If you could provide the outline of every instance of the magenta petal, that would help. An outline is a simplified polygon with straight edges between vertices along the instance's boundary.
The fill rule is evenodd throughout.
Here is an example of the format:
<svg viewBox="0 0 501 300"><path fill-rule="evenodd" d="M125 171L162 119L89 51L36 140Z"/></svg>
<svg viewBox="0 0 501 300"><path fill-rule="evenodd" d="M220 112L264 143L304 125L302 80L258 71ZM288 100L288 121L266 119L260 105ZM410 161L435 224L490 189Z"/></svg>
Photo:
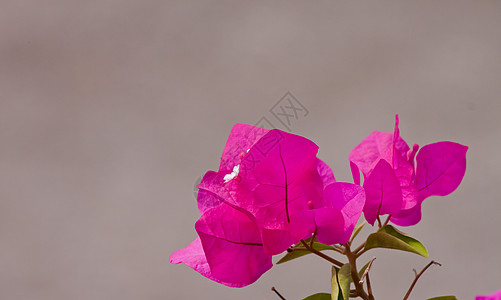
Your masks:
<svg viewBox="0 0 501 300"><path fill-rule="evenodd" d="M207 262L200 240L200 238L197 238L185 248L175 251L170 257L170 262L175 264L184 263L189 266L202 275L210 279L213 279L211 275L210 269Z"/></svg>
<svg viewBox="0 0 501 300"><path fill-rule="evenodd" d="M372 226L379 215L389 214L392 215L398 213L402 206L402 192L398 181L392 168L388 162L384 160L380 160L365 182L364 186L366 193L366 202L363 210L366 219Z"/></svg>
<svg viewBox="0 0 501 300"><path fill-rule="evenodd" d="M416 154L419 149L419 145L415 144L414 144L412 149L408 151L407 152L407 159L412 166L414 167L414 159Z"/></svg>
<svg viewBox="0 0 501 300"><path fill-rule="evenodd" d="M421 213L421 204L419 203L410 208L402 210L396 214L391 216L391 222L397 225L402 226L411 226L416 224L420 221L422 216Z"/></svg>
<svg viewBox="0 0 501 300"><path fill-rule="evenodd" d="M292 236L288 229L275 229L261 228L262 241L263 239L264 252L269 255L274 255L279 254L283 252L293 244L297 243L300 240Z"/></svg>
<svg viewBox="0 0 501 300"><path fill-rule="evenodd" d="M390 162L392 161L393 145L393 140L394 134L389 132L384 132L374 131L349 153L349 161L356 165L363 174L364 176L368 176L375 167L379 160L383 159Z"/></svg>
<svg viewBox="0 0 501 300"><path fill-rule="evenodd" d="M413 151L418 149L415 146L411 151L407 144L400 138L398 126L399 122L398 115L396 115L396 119L394 135L393 137L394 143L392 146L393 151L391 159L386 161L390 164L394 170L395 174L400 185L403 193L405 203L406 199L406 194L412 198L417 196L412 194L418 192L413 188L414 186L413 180L414 174L414 169L413 164L410 160L410 157L414 155ZM404 203L404 206L412 206L412 204L408 205ZM411 198L410 201L414 201Z"/></svg>
<svg viewBox="0 0 501 300"><path fill-rule="evenodd" d="M336 182L332 169L326 163L321 160L317 158L316 161L316 168L322 180L324 187L328 186L332 183Z"/></svg>
<svg viewBox="0 0 501 300"><path fill-rule="evenodd" d="M247 284L223 282L219 279L212 276L210 269L201 244L200 238L197 238L185 248L175 251L170 257L170 262L174 264L184 263L207 278L225 285L232 287L242 287Z"/></svg>
<svg viewBox="0 0 501 300"><path fill-rule="evenodd" d="M316 168L316 154L319 148L314 143L305 138L278 130L271 130L257 142L243 158L239 170L238 180L239 188L235 197L241 207L250 212L255 218L258 225L262 231L265 249L271 254L277 254L284 251L293 243L298 242L297 238L304 232L292 232L300 227L292 226L292 216L299 212L309 209L309 202L313 205L320 201L323 190L323 184ZM305 225L309 229L314 227Z"/></svg>
<svg viewBox="0 0 501 300"><path fill-rule="evenodd" d="M341 231L334 229L331 233L327 232L326 237L322 236L321 232L317 232L318 240L324 243L332 244L337 243L346 243L349 239L354 228L362 212L365 202L365 192L363 188L357 185L343 182L337 182L326 187L324 191L324 207L333 208L341 213L341 216L344 222L335 222L334 220L330 221L337 226L340 226ZM334 214L331 218L332 219L336 218Z"/></svg>
<svg viewBox="0 0 501 300"><path fill-rule="evenodd" d="M293 244L298 243L299 240L309 237L315 230L315 216L313 210L303 210L295 213L290 216L291 222L285 225L275 229L271 228L261 228L261 234L265 253L271 255L279 254L289 247Z"/></svg>
<svg viewBox="0 0 501 300"><path fill-rule="evenodd" d="M394 166L396 157L406 155L409 150L409 147L405 141L400 137L400 133L398 127L399 122L398 115L396 115L396 120L393 134L390 132L384 132L374 131L358 145L352 150L349 156L349 161L357 166L364 175L364 176L368 176L375 167L378 162L382 159L387 161L392 166ZM354 175L355 183L357 182ZM353 166L352 169L352 174L353 173Z"/></svg>
<svg viewBox="0 0 501 300"><path fill-rule="evenodd" d="M223 178L222 174L211 171L208 171L204 176L201 182L197 187L199 190L197 197L197 201L200 213L203 214L207 210L216 206L218 206L225 202L233 203L229 194L223 185Z"/></svg>
<svg viewBox="0 0 501 300"><path fill-rule="evenodd" d="M402 190L404 197L404 205L399 213L392 216L391 221L395 224L402 226L409 226L417 224L421 219L421 204L424 199L432 195L444 196L455 190L460 183L464 175L466 166L466 152L468 148L459 144L448 142L440 142L424 146L419 152L416 158L417 169L415 179L416 183ZM412 157L417 149L416 144L408 157Z"/></svg>
<svg viewBox="0 0 501 300"><path fill-rule="evenodd" d="M399 120L398 113L395 117L395 124L393 136L393 145L398 152L402 154L407 153L410 149L406 142L400 137L399 124Z"/></svg>
<svg viewBox="0 0 501 300"><path fill-rule="evenodd" d="M315 220L317 231L317 238L319 242L326 244L332 244L339 243L343 240L344 234L344 219L342 213L336 208L328 207L324 207L326 208L315 209Z"/></svg>
<svg viewBox="0 0 501 300"><path fill-rule="evenodd" d="M392 215L391 222L397 225L404 226L409 226L417 224L421 219L421 201L419 201L418 196L417 190L413 184L406 187L401 187L402 193L403 201L401 209L398 213Z"/></svg>
<svg viewBox="0 0 501 300"><path fill-rule="evenodd" d="M207 261L210 267L212 277L217 279L221 282L229 283L233 286L243 286L248 285L256 281L261 275L272 267L271 256L265 254L259 231L255 223L245 214L227 205L221 205L207 210L197 222L195 227L200 237Z"/></svg>
<svg viewBox="0 0 501 300"><path fill-rule="evenodd" d="M352 174L354 182L355 183L353 184L360 185L361 181L360 175L360 171L356 164L350 161L350 167Z"/></svg>
<svg viewBox="0 0 501 300"><path fill-rule="evenodd" d="M291 223L287 224L287 229L296 242L301 239L309 237L315 230L315 214L313 210L302 210L295 213L291 215Z"/></svg>
<svg viewBox="0 0 501 300"><path fill-rule="evenodd" d="M501 290L498 291L492 294L488 295L481 296L477 296L476 295L475 300L501 300Z"/></svg>
<svg viewBox="0 0 501 300"><path fill-rule="evenodd" d="M203 214L209 209L224 204L232 207L245 213L250 216L251 214L240 207L238 202L233 195L235 194L235 190L238 189L238 184L233 180L225 183L224 177L226 174L220 172L218 173L212 171L208 171L204 176L201 182L197 187L199 190L197 198L197 201L200 213Z"/></svg>
<svg viewBox="0 0 501 300"><path fill-rule="evenodd" d="M398 151L395 151L394 156L394 173L399 183L402 195L402 203L401 210L407 210L411 209L421 203L418 203L418 191L415 186L414 180L414 167L408 159L407 154L408 152L403 155Z"/></svg>
<svg viewBox="0 0 501 300"><path fill-rule="evenodd" d="M263 136L270 130L258 127L245 124L235 124L232 129L229 136L222 154L219 170L225 172L232 171L233 167L239 164L243 155Z"/></svg>
<svg viewBox="0 0 501 300"><path fill-rule="evenodd" d="M418 153L416 159L416 186L419 191L420 200L433 195L442 196L450 194L458 187L464 176L466 168L466 154L468 147L452 142L439 142L424 146Z"/></svg>

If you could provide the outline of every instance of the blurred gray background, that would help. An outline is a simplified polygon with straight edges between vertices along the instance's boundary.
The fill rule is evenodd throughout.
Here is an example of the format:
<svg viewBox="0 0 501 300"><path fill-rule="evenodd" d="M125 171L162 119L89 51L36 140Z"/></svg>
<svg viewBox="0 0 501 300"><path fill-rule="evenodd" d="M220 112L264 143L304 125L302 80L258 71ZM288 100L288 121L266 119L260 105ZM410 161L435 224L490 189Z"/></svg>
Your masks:
<svg viewBox="0 0 501 300"><path fill-rule="evenodd" d="M444 265L432 268L419 280L411 299L419 299L455 293L459 299L472 299L475 294L494 292L501 288L500 178L501 160L501 1L215 1L66 1L2 0L0 6L0 299L121 299L279 299L269 290L273 285L289 300L330 289L330 267L317 257L312 256L272 268L257 283L242 289L227 288L204 278L184 265L171 265L168 260L172 252L189 244L196 236L193 226L199 215L193 193L193 184L207 169L217 170L220 155L231 128L236 122L254 124L262 118L285 130L269 110L290 90L309 112L291 121L291 131L309 138L320 146L319 156L333 166L337 179L351 182L347 158L350 150L373 130L392 131L395 112L400 114L402 136L410 143L423 145L445 139L469 145L467 173L460 188L450 196L425 200L422 223L404 230L421 240L428 247L430 259L404 253L369 252L362 262L376 256L371 279L378 299L401 299L413 278L412 268L421 269L432 258Z"/></svg>

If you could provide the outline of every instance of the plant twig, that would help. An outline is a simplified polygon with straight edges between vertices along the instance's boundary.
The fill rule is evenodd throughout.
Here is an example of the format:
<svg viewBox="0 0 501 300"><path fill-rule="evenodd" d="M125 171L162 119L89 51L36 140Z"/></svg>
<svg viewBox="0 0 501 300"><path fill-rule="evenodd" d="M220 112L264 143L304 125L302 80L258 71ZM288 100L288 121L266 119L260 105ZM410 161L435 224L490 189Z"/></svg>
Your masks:
<svg viewBox="0 0 501 300"><path fill-rule="evenodd" d="M295 247L288 248L290 249L290 253L291 252L298 250L308 250L307 248L299 246Z"/></svg>
<svg viewBox="0 0 501 300"><path fill-rule="evenodd" d="M370 281L369 274L370 269L376 257L373 257L371 261L369 263L366 269L363 274L360 278L359 282L362 286L364 282L364 278L368 279L367 280L366 282L367 284L367 289L368 295L370 300L374 300L374 298Z"/></svg>
<svg viewBox="0 0 501 300"><path fill-rule="evenodd" d="M354 253L358 255L358 254L365 246L366 242L364 241L361 245L356 248L353 252Z"/></svg>
<svg viewBox="0 0 501 300"><path fill-rule="evenodd" d="M313 248L313 244L314 244L317 233L317 232L316 228L315 230L312 237L311 236L310 247Z"/></svg>
<svg viewBox="0 0 501 300"><path fill-rule="evenodd" d="M358 296L365 300L371 300L368 295L365 291L363 287L360 283L360 279L357 272L356 259L356 254L352 252L351 251L350 247L346 243L345 247L346 253L344 254L348 257L351 268L351 272L352 280L355 286L356 290Z"/></svg>
<svg viewBox="0 0 501 300"><path fill-rule="evenodd" d="M369 276L369 274L368 272L366 276L367 280L367 287L369 298L370 300L374 300L373 292L372 289Z"/></svg>
<svg viewBox="0 0 501 300"><path fill-rule="evenodd" d="M351 246L352 243L356 237L360 232L365 225L366 223L365 219L360 225L356 225L358 226L359 226L359 227L358 231L353 233L348 242L349 245Z"/></svg>
<svg viewBox="0 0 501 300"><path fill-rule="evenodd" d="M384 223L383 226L385 226L389 223L391 216L390 214Z"/></svg>
<svg viewBox="0 0 501 300"><path fill-rule="evenodd" d="M415 277L412 283L403 299L403 300L407 300L411 292L416 284L418 280L421 276L431 265L435 264L441 266L441 264L432 260L432 261L425 266L418 274L414 268Z"/></svg>
<svg viewBox="0 0 501 300"><path fill-rule="evenodd" d="M303 240L301 240L301 243L305 246L306 250L310 251L311 252L316 255L321 257L335 265L339 267L342 267L344 264L341 262L317 250L312 247L311 247Z"/></svg>
<svg viewBox="0 0 501 300"><path fill-rule="evenodd" d="M358 258L363 254L369 250L364 248L363 250L358 253L356 257Z"/></svg>
<svg viewBox="0 0 501 300"><path fill-rule="evenodd" d="M366 242L363 242L362 244L353 251L356 255L356 258L360 257L361 255L367 251L369 250L365 248Z"/></svg>
<svg viewBox="0 0 501 300"><path fill-rule="evenodd" d="M282 300L287 300L274 288L276 287L272 287L271 290L276 293L278 297Z"/></svg>
<svg viewBox="0 0 501 300"><path fill-rule="evenodd" d="M356 290L350 290L350 296L348 297L353 298L359 297L358 296L358 294Z"/></svg>
<svg viewBox="0 0 501 300"><path fill-rule="evenodd" d="M372 265L372 264L376 258L377 257L373 257L371 261L369 263L366 269L361 277L359 282L361 283L359 284L363 284L364 280L364 277L368 276L368 274Z"/></svg>
<svg viewBox="0 0 501 300"><path fill-rule="evenodd" d="M345 248L342 246L336 245L332 245L334 249L334 251L339 252L341 254L345 254Z"/></svg>

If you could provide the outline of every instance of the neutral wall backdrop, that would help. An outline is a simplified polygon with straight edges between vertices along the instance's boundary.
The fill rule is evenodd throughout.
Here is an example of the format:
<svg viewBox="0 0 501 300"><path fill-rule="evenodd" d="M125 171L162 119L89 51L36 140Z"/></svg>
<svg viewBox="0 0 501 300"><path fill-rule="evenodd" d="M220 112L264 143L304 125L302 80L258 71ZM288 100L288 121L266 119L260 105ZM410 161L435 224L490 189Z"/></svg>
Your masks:
<svg viewBox="0 0 501 300"><path fill-rule="evenodd" d="M423 145L441 140L450 140L469 145L467 173L460 188L449 197L428 199L424 204L422 223L405 230L428 246L430 256L444 265L430 269L419 282L411 298L419 299L455 293L459 299L472 299L475 294L493 292L501 288L500 180L501 158L501 1L121 1L5 0L0 2L0 299L74 300L105 299L278 299L269 289L274 285L288 299L301 299L311 293L330 290L330 267L313 255L272 269L251 286L235 290L207 280L184 265L170 265L169 254L191 242L196 236L193 226L199 215L193 193L193 185L206 170L218 168L219 158L231 127L237 122L254 124L263 117L283 129L269 110L290 90L309 112L292 121L291 131L315 141L320 147L319 156L332 165L339 180L351 181L347 158L350 150L373 130L392 131L395 112L400 114L402 136L410 143ZM388 255L374 250L373 287L380 299L401 299L413 277L412 268L420 269L430 260L398 251Z"/></svg>

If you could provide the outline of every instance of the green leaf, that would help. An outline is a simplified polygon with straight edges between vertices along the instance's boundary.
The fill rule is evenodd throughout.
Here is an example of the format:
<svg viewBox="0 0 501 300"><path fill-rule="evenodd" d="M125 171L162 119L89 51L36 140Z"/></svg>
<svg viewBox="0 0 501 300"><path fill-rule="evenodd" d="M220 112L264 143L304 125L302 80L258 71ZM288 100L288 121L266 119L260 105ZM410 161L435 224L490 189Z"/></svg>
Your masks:
<svg viewBox="0 0 501 300"><path fill-rule="evenodd" d="M331 295L328 293L316 293L318 294L311 295L303 299L304 300L331 300Z"/></svg>
<svg viewBox="0 0 501 300"><path fill-rule="evenodd" d="M428 253L424 245L415 239L397 230L391 225L386 225L381 228L375 233L368 236L365 247L366 250L374 248L385 248L394 249L411 252L428 258Z"/></svg>
<svg viewBox="0 0 501 300"><path fill-rule="evenodd" d="M340 293L340 289L337 277L338 271L339 273L339 268L332 266L332 271L331 284L332 288L331 295L331 300L339 300L341 297L341 300L343 300L342 297L342 293Z"/></svg>
<svg viewBox="0 0 501 300"><path fill-rule="evenodd" d="M342 291L343 299L348 300L349 298L350 291L351 277L351 265L349 264L344 264L340 269L338 273L338 279L341 290Z"/></svg>
<svg viewBox="0 0 501 300"><path fill-rule="evenodd" d="M351 264L345 264L339 269L333 265L332 270L332 276L331 281L332 289L331 300L348 300L349 298L351 279Z"/></svg>
<svg viewBox="0 0 501 300"><path fill-rule="evenodd" d="M295 250L291 252L289 252L276 263L280 264L291 260L312 253L308 250ZM327 250L334 250L334 247L317 242L313 242L313 248L320 251ZM295 247L301 247L302 245L301 243L294 246Z"/></svg>
<svg viewBox="0 0 501 300"><path fill-rule="evenodd" d="M366 223L365 219L362 223L356 226L355 226L351 239L350 237L350 241L353 241L355 238L360 232L365 225Z"/></svg>
<svg viewBox="0 0 501 300"><path fill-rule="evenodd" d="M456 300L458 299L454 296L450 295L448 296L442 296L426 299L429 300Z"/></svg>

